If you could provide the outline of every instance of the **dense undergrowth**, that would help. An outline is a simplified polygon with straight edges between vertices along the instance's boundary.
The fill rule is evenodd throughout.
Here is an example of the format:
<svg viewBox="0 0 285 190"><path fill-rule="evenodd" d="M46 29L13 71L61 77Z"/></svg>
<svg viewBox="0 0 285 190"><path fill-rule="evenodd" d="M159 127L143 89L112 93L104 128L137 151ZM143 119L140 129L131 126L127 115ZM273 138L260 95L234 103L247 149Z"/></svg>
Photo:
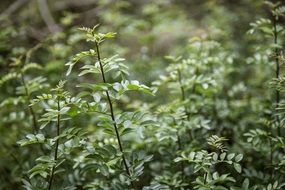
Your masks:
<svg viewBox="0 0 285 190"><path fill-rule="evenodd" d="M0 189L55 190L106 189L117 190L138 189L149 190L181 190L185 189L210 190L272 190L285 189L285 140L284 117L285 104L282 96L285 90L283 47L285 6L281 5L283 1L254 3L247 1L247 5L266 10L267 14L258 14L256 20L246 15L249 27L241 34L234 30L224 14L231 18L235 16L231 11L210 1L198 6L201 10L208 9L212 11L210 15L200 18L210 27L197 30L198 26L193 22L193 26L186 25L187 19L186 14L178 12L182 8L175 4L167 9L168 4L163 1L144 4L141 17L133 10L132 14L126 14L127 10L133 8L127 1L111 2L99 1L99 10L104 10L100 17L101 25L85 27L70 26L79 15L66 12L61 24L69 28L55 33L30 46L24 47L20 44L13 45L9 40L20 39L20 35L5 17L0 30L1 68L0 84L1 88L0 153ZM180 33L171 34L171 27L177 28ZM232 39L234 32L238 39ZM196 31L187 36L188 31ZM109 29L118 29L111 33Z"/></svg>

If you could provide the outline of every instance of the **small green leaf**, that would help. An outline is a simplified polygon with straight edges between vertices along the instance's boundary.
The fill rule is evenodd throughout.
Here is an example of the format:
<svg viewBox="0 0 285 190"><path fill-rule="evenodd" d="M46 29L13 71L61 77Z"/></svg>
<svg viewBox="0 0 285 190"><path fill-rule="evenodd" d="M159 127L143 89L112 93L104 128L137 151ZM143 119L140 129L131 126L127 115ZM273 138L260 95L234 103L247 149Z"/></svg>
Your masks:
<svg viewBox="0 0 285 190"><path fill-rule="evenodd" d="M242 154L238 154L235 158L236 163L237 162L239 162L243 159L243 155Z"/></svg>
<svg viewBox="0 0 285 190"><path fill-rule="evenodd" d="M240 173L241 173L241 169L242 171L241 166L241 165L237 163L234 163L234 167L237 172Z"/></svg>

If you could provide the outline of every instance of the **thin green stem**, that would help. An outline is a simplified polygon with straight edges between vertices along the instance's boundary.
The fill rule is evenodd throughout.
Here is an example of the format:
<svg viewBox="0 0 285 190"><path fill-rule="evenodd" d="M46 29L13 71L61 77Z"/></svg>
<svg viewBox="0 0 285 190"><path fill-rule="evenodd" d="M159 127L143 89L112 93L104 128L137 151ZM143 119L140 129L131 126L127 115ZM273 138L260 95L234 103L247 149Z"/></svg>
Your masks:
<svg viewBox="0 0 285 190"><path fill-rule="evenodd" d="M278 80L280 73L280 67L279 56L279 52L278 47L275 47L274 51L275 65L275 76ZM278 44L278 40L277 23L277 19L279 19L275 16L273 20L273 24L274 32L273 30L274 36L274 45L277 46ZM276 105L275 109L277 109L279 107L280 99L280 91L278 90L277 89L275 93L276 95ZM281 134L280 119L278 115L276 117L278 124L278 136L282 135Z"/></svg>
<svg viewBox="0 0 285 190"><path fill-rule="evenodd" d="M204 184L206 184L208 175L208 173L207 171L204 175Z"/></svg>
<svg viewBox="0 0 285 190"><path fill-rule="evenodd" d="M58 96L57 101L57 108L58 112L57 119L57 123L56 127L57 131L57 138L60 134L60 113L59 115L60 107L60 99ZM48 186L48 190L51 190L53 182L54 175L55 169L55 164L51 170L51 174L49 180ZM56 162L58 158L58 153L59 139L57 139L56 142L55 146L54 159L56 165Z"/></svg>
<svg viewBox="0 0 285 190"><path fill-rule="evenodd" d="M32 106L28 105L29 109L29 111L32 117L33 125L34 133L37 133L38 131L38 127L36 115L34 110ZM22 82L25 92L26 98L28 103L29 105L29 103L31 99L31 98L26 82L24 78L24 75L22 71L20 71L21 82Z"/></svg>
<svg viewBox="0 0 285 190"><path fill-rule="evenodd" d="M182 151L182 145L180 136L178 130L176 131L177 141L178 150L181 151ZM180 167L182 168L180 168L182 175L182 180L184 177L184 171L185 165L184 167L184 163L182 160ZM176 119L173 117L173 121L176 126L177 124Z"/></svg>
<svg viewBox="0 0 285 190"><path fill-rule="evenodd" d="M275 72L275 77L278 78L279 78L280 72L279 54L279 51L277 47L276 47L274 51L275 55L274 54L275 59L275 63L276 67ZM274 44L277 45L278 45L278 39L277 24L277 19L275 18L273 23L274 25ZM277 105L276 105L278 108L278 103L280 102L280 93L277 89L276 94L276 103Z"/></svg>
<svg viewBox="0 0 285 190"><path fill-rule="evenodd" d="M270 166L272 169L270 173L271 175L271 179L275 178L274 177L274 173L273 162L273 146L271 136L269 139L270 153Z"/></svg>
<svg viewBox="0 0 285 190"><path fill-rule="evenodd" d="M182 97L182 101L185 101L185 92L182 82L182 75L180 69L177 69L178 76L178 80L181 92Z"/></svg>
<svg viewBox="0 0 285 190"><path fill-rule="evenodd" d="M38 132L38 125L36 115L34 110L32 106L29 105L29 104L31 100L30 92L29 92L24 76L24 74L21 69L30 61L31 54L41 46L41 44L38 44L32 48L26 53L25 60L22 65L20 69L20 75L21 81L25 91L26 98L28 103L29 111L32 117L33 123L34 134Z"/></svg>
<svg viewBox="0 0 285 190"><path fill-rule="evenodd" d="M178 80L181 92L181 100L184 102L186 99L186 95L184 87L182 81L182 75L180 69L177 69L178 76ZM186 105L184 105L185 113L187 117L188 122L190 119L190 113L189 113L187 108ZM189 138L192 139L193 139L193 135L190 129L187 130L187 131L189 135Z"/></svg>
<svg viewBox="0 0 285 190"><path fill-rule="evenodd" d="M115 120L115 116L113 108L113 105L110 97L109 92L108 90L105 91L107 98L107 100L109 105L111 117L115 131L119 147L119 149L122 154L122 158L125 169L128 176L131 177L131 175L130 170L128 165L124 154L124 150L122 144L122 143L119 132L116 121ZM102 77L104 83L107 83L105 76L103 65L101 60L99 48L99 45L96 41L96 48L97 56L100 67L100 69ZM131 182L131 185L133 189L136 189L134 184L132 180Z"/></svg>
<svg viewBox="0 0 285 190"><path fill-rule="evenodd" d="M180 137L178 131L176 132L177 138L178 148L181 152L182 150L182 146ZM184 178L184 171L185 165L184 167L184 163L182 160L180 167L181 167L182 179Z"/></svg>

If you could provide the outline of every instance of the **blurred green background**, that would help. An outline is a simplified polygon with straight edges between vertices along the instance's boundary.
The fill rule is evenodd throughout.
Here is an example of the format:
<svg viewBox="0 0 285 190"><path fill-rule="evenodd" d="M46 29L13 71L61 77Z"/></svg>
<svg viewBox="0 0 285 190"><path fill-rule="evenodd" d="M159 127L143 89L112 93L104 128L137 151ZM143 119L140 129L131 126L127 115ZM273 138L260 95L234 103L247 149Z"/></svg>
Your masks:
<svg viewBox="0 0 285 190"><path fill-rule="evenodd" d="M169 54L182 54L185 46L192 37L211 38L221 43L234 53L241 59L252 53L250 44L253 40L245 34L249 27L249 23L263 15L269 14L263 6L262 1L256 0L142 0L86 0L78 1L62 0L58 1L54 0L2 0L0 7L1 13L0 50L1 54L0 61L1 72L8 68L7 58L20 54L40 42L47 40L48 45L36 55L32 58L46 67L46 71L54 73L52 79L57 82L57 78L65 69L64 64L73 53L82 47L73 46L81 37L74 33L78 27L100 25L101 31L112 31L117 32L116 47L109 47L110 51L115 51L123 56L135 68L132 73L141 80L147 83L152 81L165 65L162 57ZM139 72L146 69L148 72Z"/></svg>
<svg viewBox="0 0 285 190"><path fill-rule="evenodd" d="M229 91L238 92L231 97L231 104L235 109L229 110L223 121L215 125L227 126L231 127L237 125L242 128L229 129L229 138L234 131L244 131L252 121L256 121L262 109L258 101L271 101L270 92L265 86L266 82L274 76L273 63L268 64L265 52L261 47L266 47L266 40L257 34L253 36L245 34L250 28L250 23L261 17L270 17L270 11L266 8L261 0L1 0L0 7L0 76L3 76L9 72L14 59L26 53L31 48L40 43L41 45L31 57L31 61L39 64L44 68L40 71L42 76L46 77L51 87L56 85L59 80L66 80L65 74L67 69L65 65L74 54L91 47L82 42L83 36L78 32L78 28L83 26L90 27L100 23L99 31L104 32L116 32L117 36L105 45L102 50L104 58L114 54L119 54L126 59L126 63L130 68L130 78L138 80L145 84L149 85L165 72L165 68L170 64L163 58L167 55L179 56L189 56L189 41L206 39L219 42L225 51L233 57L232 70L224 81L224 91L219 92L219 96L227 99ZM29 124L22 121L25 115L21 115L22 108L17 107L19 115L11 115L7 107L2 107L0 113L3 117L0 123L0 178L14 188L18 187L20 182L19 178L8 176L15 176L19 177L17 173L18 169L5 163L17 163L17 158L11 158L10 152L19 151L16 142L25 134ZM161 89L155 97L131 95L140 102L145 101L154 104L165 103L169 97L167 89ZM1 87L0 96L0 102L15 94L15 88L20 82L12 82ZM82 82L76 75L71 75L67 88L76 91L72 81ZM230 139L230 144L244 134L241 133ZM87 121L83 118L77 122L83 124ZM24 155L29 155L28 149L24 151ZM25 130L19 130L20 125ZM243 143L237 143L237 148ZM284 23L284 20L280 19L280 23ZM35 71L34 75L40 74Z"/></svg>

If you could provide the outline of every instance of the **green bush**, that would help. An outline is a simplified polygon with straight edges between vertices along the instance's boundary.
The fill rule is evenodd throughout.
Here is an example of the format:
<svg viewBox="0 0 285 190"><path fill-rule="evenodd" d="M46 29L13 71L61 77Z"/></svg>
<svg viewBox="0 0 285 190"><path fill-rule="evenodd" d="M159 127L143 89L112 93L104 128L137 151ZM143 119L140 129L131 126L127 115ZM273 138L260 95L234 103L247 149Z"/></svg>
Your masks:
<svg viewBox="0 0 285 190"><path fill-rule="evenodd" d="M0 128L2 136L0 140L0 189L55 190L107 189L116 190L184 190L188 189L207 190L280 190L285 188L285 161L284 96L285 88L283 47L285 6L282 1L260 3L243 0L239 2L215 1L102 1L96 2L95 8L100 14L93 19L103 24L92 27L82 27L77 29L76 19L82 21L79 13L66 12L54 17L59 20L59 25L54 28L47 24L52 33L42 38L40 42L29 44L27 39L22 36L27 26L22 22L20 30L7 18L0 16L1 25L0 32L0 65L1 69L0 86ZM201 11L191 15L186 8L194 6ZM55 4L54 10L67 5L63 4ZM86 19L87 26L96 23ZM252 8L258 13L251 17ZM20 14L30 16L26 11Z"/></svg>

